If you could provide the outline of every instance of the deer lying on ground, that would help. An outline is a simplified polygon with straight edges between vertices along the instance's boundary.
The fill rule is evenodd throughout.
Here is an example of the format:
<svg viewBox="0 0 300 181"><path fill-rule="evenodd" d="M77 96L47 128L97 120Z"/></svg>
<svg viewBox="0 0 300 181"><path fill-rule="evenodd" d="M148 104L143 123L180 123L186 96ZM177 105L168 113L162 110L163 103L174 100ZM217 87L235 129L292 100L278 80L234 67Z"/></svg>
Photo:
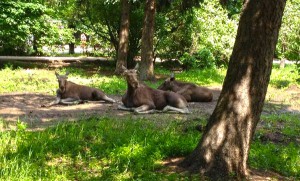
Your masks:
<svg viewBox="0 0 300 181"><path fill-rule="evenodd" d="M42 105L42 107L48 107L59 104L72 105L86 102L91 101L104 101L110 103L112 103L117 102L114 99L110 98L104 94L101 90L94 88L82 85L79 85L67 80L68 76L68 72L64 75L59 75L56 71L55 73L58 81L59 87L56 92L56 100L47 105Z"/></svg>
<svg viewBox="0 0 300 181"><path fill-rule="evenodd" d="M127 81L127 91L125 95L123 95L122 100L123 105L119 105L117 108L121 110L132 111L136 113L144 113L165 112L169 111L186 114L190 112L187 107L187 103L183 96L173 92L159 90L151 88L146 85L138 80L137 69L138 69L138 65L133 69L128 70L122 65L123 70L123 74Z"/></svg>
<svg viewBox="0 0 300 181"><path fill-rule="evenodd" d="M213 94L212 93L209 89L204 87L198 86L192 83L183 82L175 80L175 77L173 73L172 73L170 77L171 78L166 79L158 88L158 89L166 91L168 90L182 95L187 101L188 102L211 102L213 98Z"/></svg>

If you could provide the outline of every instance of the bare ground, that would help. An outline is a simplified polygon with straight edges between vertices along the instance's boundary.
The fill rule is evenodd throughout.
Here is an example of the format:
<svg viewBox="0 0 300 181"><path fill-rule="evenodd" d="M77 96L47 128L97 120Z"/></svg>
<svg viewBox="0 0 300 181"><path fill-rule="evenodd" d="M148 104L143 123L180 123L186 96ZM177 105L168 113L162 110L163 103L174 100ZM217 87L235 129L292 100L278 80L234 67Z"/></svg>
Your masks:
<svg viewBox="0 0 300 181"><path fill-rule="evenodd" d="M146 115L136 115L130 112L118 110L117 107L121 102L121 95L110 96L119 102L114 104L100 103L95 103L91 102L83 104L69 106L61 105L54 106L49 108L41 107L42 104L46 104L56 99L55 97L50 95L34 93L18 93L0 94L0 115L8 124L13 125L18 119L27 123L29 129L42 129L49 126L54 125L62 121L67 121L78 120L79 118L93 116L105 116L121 118L129 117L133 119L138 118L145 118L155 120L164 117L164 119L173 118L186 120L198 118L199 116L206 117L211 114L216 104L217 99L220 93L220 88L212 88L214 96L214 101L207 103L190 103L189 107L193 114L184 115L180 114L165 114L161 113Z"/></svg>
<svg viewBox="0 0 300 181"><path fill-rule="evenodd" d="M220 87L210 87L214 94L214 98L212 102L204 103L189 103L189 108L193 114L184 115L182 114L175 114L161 113L145 115L136 115L132 113L118 110L117 107L121 102L121 96L119 95L111 96L119 102L114 104L98 103L89 103L70 106L59 105L48 108L41 107L42 104L46 104L54 100L56 98L50 95L34 93L18 93L0 94L0 118L2 118L6 125L13 125L11 126L4 126L8 129L12 128L16 121L19 119L27 123L29 130L38 130L55 125L63 121L75 121L81 118L93 116L103 116L127 119L145 118L159 122L165 120L172 120L176 119L185 121L196 120L200 118L208 118L215 108L221 89ZM293 86L283 92L277 92L273 90L267 96L263 114L277 113L279 114L288 112L291 113L300 114L300 88ZM251 169L250 171L249 180L257 181L270 180L292 180L294 179L282 176L274 172ZM164 161L163 165L166 165L158 172L164 172L169 173L176 172L184 174L188 172L177 166L178 162L183 158L171 158ZM266 135L266 140L276 142L282 136L270 133L272 135ZM257 128L263 127L263 121L261 121ZM4 129L0 127L0 131Z"/></svg>
<svg viewBox="0 0 300 181"><path fill-rule="evenodd" d="M78 118L94 116L105 116L121 118L127 118L129 117L133 119L140 118L146 118L152 120L172 119L187 120L191 120L201 118L208 118L215 108L220 93L221 87L210 87L214 94L214 98L212 102L194 103L189 103L189 108L192 113L187 115L166 113L161 113L146 115L136 115L130 112L118 110L117 107L121 102L121 95L110 96L119 102L114 104L100 103L91 103L91 102L83 104L69 106L59 105L48 108L41 107L42 104L46 104L54 100L56 98L50 95L35 93L18 93L0 94L0 117L9 125L13 125L18 119L27 123L28 129L42 129L49 126L54 125L62 121L71 121L78 120ZM263 114L292 112L293 113L300 113L300 107L299 103L300 95L300 88L294 86L281 93L271 92L276 95L273 97L271 93L267 96ZM288 99L289 104L284 103ZM278 93L282 96L277 96Z"/></svg>

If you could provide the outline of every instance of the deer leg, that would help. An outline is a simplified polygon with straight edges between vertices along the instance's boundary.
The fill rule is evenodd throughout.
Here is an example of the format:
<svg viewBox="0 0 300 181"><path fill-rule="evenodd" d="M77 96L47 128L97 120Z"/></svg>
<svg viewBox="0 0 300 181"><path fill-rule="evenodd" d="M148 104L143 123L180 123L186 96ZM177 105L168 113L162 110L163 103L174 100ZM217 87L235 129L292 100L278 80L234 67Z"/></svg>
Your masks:
<svg viewBox="0 0 300 181"><path fill-rule="evenodd" d="M158 112L158 111L154 109L154 106L144 104L144 105L141 106L136 108L132 111L134 111L134 113L139 114L146 114Z"/></svg>
<svg viewBox="0 0 300 181"><path fill-rule="evenodd" d="M54 105L56 105L60 103L61 99L60 97L56 97L56 100L46 105L42 104L44 105L41 105L41 107L50 107Z"/></svg>
<svg viewBox="0 0 300 181"><path fill-rule="evenodd" d="M126 107L123 105L118 105L118 109L120 110L129 111L133 111L134 109L135 108L130 108Z"/></svg>
<svg viewBox="0 0 300 181"><path fill-rule="evenodd" d="M85 102L84 101L76 98L68 98L64 99L61 99L60 103L62 104L69 105L73 105L81 103Z"/></svg>
<svg viewBox="0 0 300 181"><path fill-rule="evenodd" d="M100 100L111 103L115 103L116 101L114 99L110 98L101 91L97 90L95 91L93 91L92 94L93 100L100 101Z"/></svg>
<svg viewBox="0 0 300 181"><path fill-rule="evenodd" d="M111 103L115 103L116 101L114 99L110 98L109 97L105 95L102 99L107 102Z"/></svg>
<svg viewBox="0 0 300 181"><path fill-rule="evenodd" d="M181 108L183 109L174 107L168 105L168 106L165 107L162 112L173 112L185 114L189 114L191 112L187 109L189 108Z"/></svg>

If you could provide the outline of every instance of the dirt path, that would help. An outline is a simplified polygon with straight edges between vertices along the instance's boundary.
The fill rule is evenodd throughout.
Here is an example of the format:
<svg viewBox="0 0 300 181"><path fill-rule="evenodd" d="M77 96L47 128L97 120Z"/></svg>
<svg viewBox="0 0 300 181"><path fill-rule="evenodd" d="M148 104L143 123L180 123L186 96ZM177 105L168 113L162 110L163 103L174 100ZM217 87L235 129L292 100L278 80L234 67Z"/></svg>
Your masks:
<svg viewBox="0 0 300 181"><path fill-rule="evenodd" d="M69 106L59 105L48 108L41 107L42 104L46 104L54 100L56 97L48 95L35 93L20 93L0 94L0 116L9 124L13 124L19 119L27 123L28 127L34 129L44 128L48 126L56 124L59 122L69 120L69 121L76 120L83 117L88 117L96 115L99 116L110 116L124 118L129 116L134 119L136 118L161 119L161 117L173 119L182 119L184 120L197 118L201 116L207 116L211 114L215 106L220 93L220 88L213 88L214 100L208 103L190 103L189 107L193 114L186 115L176 114L162 114L162 113L146 115L136 115L129 112L118 110L117 107L121 102L121 96L110 96L119 102L114 104L100 103L88 103Z"/></svg>
<svg viewBox="0 0 300 181"><path fill-rule="evenodd" d="M111 96L119 102L115 104L97 103L90 103L68 106L60 105L47 108L41 107L42 104L46 104L54 100L56 97L48 95L35 93L20 93L0 94L0 116L5 122L5 124L14 125L18 119L27 123L28 128L33 129L42 129L49 126L54 125L62 121L73 121L81 118L93 116L104 116L122 118L129 118L133 119L140 118L146 118L152 120L163 120L168 119L191 120L199 118L206 118L213 112L220 94L220 87L210 87L214 95L213 101L208 103L189 103L189 108L192 113L187 115L177 114L160 113L147 115L136 115L129 112L117 110L117 106L121 103L121 96ZM276 95L273 100L269 99L265 105L263 114L268 114L276 112L279 113L291 112L300 113L299 106L300 105L294 106L282 104ZM298 87L295 95L300 96L300 90ZM291 95L288 91L285 93ZM292 92L295 92L294 88Z"/></svg>

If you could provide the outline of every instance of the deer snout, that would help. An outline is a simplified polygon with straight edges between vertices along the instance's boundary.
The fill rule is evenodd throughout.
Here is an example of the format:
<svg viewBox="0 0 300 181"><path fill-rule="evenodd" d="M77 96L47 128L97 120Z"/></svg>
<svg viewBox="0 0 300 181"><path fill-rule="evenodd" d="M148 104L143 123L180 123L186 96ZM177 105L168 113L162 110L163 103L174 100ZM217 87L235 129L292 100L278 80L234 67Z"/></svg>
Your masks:
<svg viewBox="0 0 300 181"><path fill-rule="evenodd" d="M65 88L65 86L61 86L59 87L62 92L64 92Z"/></svg>

